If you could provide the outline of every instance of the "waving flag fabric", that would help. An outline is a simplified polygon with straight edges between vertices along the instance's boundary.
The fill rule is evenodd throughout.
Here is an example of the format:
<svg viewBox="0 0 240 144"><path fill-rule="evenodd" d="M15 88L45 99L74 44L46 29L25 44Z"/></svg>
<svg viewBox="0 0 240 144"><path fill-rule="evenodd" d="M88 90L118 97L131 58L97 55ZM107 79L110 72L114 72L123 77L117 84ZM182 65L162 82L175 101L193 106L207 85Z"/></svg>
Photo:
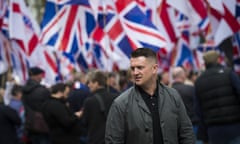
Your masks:
<svg viewBox="0 0 240 144"><path fill-rule="evenodd" d="M120 66L122 68L120 65L122 62L123 66L127 61L129 61L127 57L127 52L125 56L123 53L127 51L125 51L121 50L118 46L114 45L114 43L118 44L117 37L124 33L123 32L122 28L117 18L116 19L116 14L113 10L113 5L109 3L104 7L105 6L99 6L99 12L97 16L97 24L94 30L91 35L91 39L95 42L94 43L92 50L94 57L94 63L97 68L108 71L112 71L116 65ZM123 63L123 61L125 57L126 62L124 61ZM121 58L121 53L123 54ZM129 46L130 50L132 49Z"/></svg>
<svg viewBox="0 0 240 144"><path fill-rule="evenodd" d="M9 67L11 66L10 55L10 46L8 41L2 33L0 33L0 74L5 73L3 72L7 72L8 68Z"/></svg>
<svg viewBox="0 0 240 144"><path fill-rule="evenodd" d="M102 7L100 7L100 11L98 17L98 27L99 33L102 35L100 37L102 41L106 35L110 40L110 46L108 46L108 43L103 44L104 47L108 47L113 53L119 52L119 50L123 52L128 58L133 48L134 50L135 46L129 39L120 21L116 12L115 10L114 12L114 7L113 3L107 3L107 7L106 10ZM93 34L95 35L94 39L99 36L96 35L96 33Z"/></svg>
<svg viewBox="0 0 240 144"><path fill-rule="evenodd" d="M212 23L212 25L215 25L215 30L213 30L213 34L214 40L216 45L218 45L224 40L235 33L236 32L240 30L240 25L232 14L223 3L224 13L219 13L219 12L212 8L211 9L211 14L213 18L214 20L215 18L215 23ZM212 22L214 22L213 20Z"/></svg>
<svg viewBox="0 0 240 144"><path fill-rule="evenodd" d="M0 0L0 27L2 27L3 23L3 19L7 10L7 1L5 0Z"/></svg>
<svg viewBox="0 0 240 144"><path fill-rule="evenodd" d="M164 31L165 29L167 34L168 35L171 41L171 42L175 42L177 41L177 37L173 23L171 20L171 16L168 10L171 9L168 5L167 6L166 0L163 0L162 4L161 5L158 10L159 14L160 20L163 24L164 27Z"/></svg>
<svg viewBox="0 0 240 144"><path fill-rule="evenodd" d="M38 35L40 31L36 22L30 14L30 13L24 2L25 1L14 0L10 0L10 4L9 19L9 34L10 38L15 39L16 39L19 44L26 55L30 56L31 54L37 46L38 44Z"/></svg>
<svg viewBox="0 0 240 144"><path fill-rule="evenodd" d="M22 83L26 82L26 81L28 78L28 71L29 63L28 59L25 54L24 55L19 44L15 41L11 41L12 48L11 55L11 59L13 70L13 75L17 75Z"/></svg>
<svg viewBox="0 0 240 144"><path fill-rule="evenodd" d="M234 69L239 75L240 73L240 36L239 32L235 34L233 38L233 63Z"/></svg>
<svg viewBox="0 0 240 144"><path fill-rule="evenodd" d="M117 0L115 3L121 24L122 24L124 29L129 37L130 40L138 47L148 47L156 51L157 51L161 48L164 48L166 45L166 41L165 39L159 31L153 24L149 18L143 13L135 1L127 0ZM166 51L168 51L167 48Z"/></svg>
<svg viewBox="0 0 240 144"><path fill-rule="evenodd" d="M24 1L20 0L10 0L8 1L0 0L0 26L2 31L11 42L13 47L6 52L4 46L0 47L0 61L8 61L7 67L14 66L16 74L22 71L22 80L27 79L26 70L29 66L36 65L41 65L47 69L46 82L50 84L59 81L65 80L73 69L85 72L90 68L96 68L106 71L110 71L120 69L127 69L129 66L129 58L132 51L141 47L147 47L152 49L157 52L161 69L166 70L172 65L184 66L190 68L200 68L202 66L201 53L210 49L216 49L224 40L240 30L239 15L240 15L239 0L232 0L226 1L220 0L216 1L212 0L158 0L154 1L140 0L47 0L40 32L38 25L31 15ZM237 36L234 36L234 57L235 67L238 67L238 49ZM7 55L12 56L7 59Z"/></svg>
<svg viewBox="0 0 240 144"><path fill-rule="evenodd" d="M235 16L237 19L239 23L240 21L240 0L237 0L236 5L235 12Z"/></svg>
<svg viewBox="0 0 240 144"><path fill-rule="evenodd" d="M94 17L90 8L89 5L65 5L57 12L49 22L46 22L46 24L43 28L40 41L44 44L50 46L51 46L56 50L63 52L63 54L74 65L78 62L78 57L81 56L85 59L86 65L91 66L92 58L93 57L89 57L90 50L87 45L92 45L91 40L89 39L92 32L95 27L96 23ZM86 4L88 3L83 3Z"/></svg>
<svg viewBox="0 0 240 144"><path fill-rule="evenodd" d="M189 34L188 32L184 32L182 35L182 39L179 40L177 46L173 52L174 52L175 57L173 57L172 61L172 65L175 66L182 66L188 69L193 69L195 67L194 64L194 57L192 51L189 46Z"/></svg>
<svg viewBox="0 0 240 144"><path fill-rule="evenodd" d="M67 5L65 4L73 5L77 4L82 5L89 5L88 0L49 0L47 1L52 2L59 5Z"/></svg>

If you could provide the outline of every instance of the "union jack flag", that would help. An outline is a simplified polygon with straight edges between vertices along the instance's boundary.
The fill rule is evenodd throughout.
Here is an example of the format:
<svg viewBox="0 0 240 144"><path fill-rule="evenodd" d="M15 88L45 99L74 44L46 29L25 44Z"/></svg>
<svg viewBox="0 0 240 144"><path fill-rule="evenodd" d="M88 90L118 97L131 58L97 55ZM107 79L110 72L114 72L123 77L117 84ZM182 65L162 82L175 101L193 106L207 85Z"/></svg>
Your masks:
<svg viewBox="0 0 240 144"><path fill-rule="evenodd" d="M98 25L92 35L94 40L95 41L101 45L103 54L105 55L107 59L109 59L107 67L108 66L109 66L113 68L115 66L119 67L121 69L126 69L129 65L129 61L128 57L129 57L132 50L132 45L129 40L125 32L124 31L117 14L115 10L114 11L114 7L113 3L109 3L106 5L106 9L103 8L105 7L99 7L98 21Z"/></svg>
<svg viewBox="0 0 240 144"><path fill-rule="evenodd" d="M177 40L177 36L175 28L173 23L171 19L173 18L171 17L176 17L171 15L173 13L169 12L174 10L168 6L166 2L166 0L163 0L160 6L158 6L158 12L160 20L159 23L163 23L162 24L164 28L161 29L166 30L166 36L168 36L171 42L176 42Z"/></svg>
<svg viewBox="0 0 240 144"><path fill-rule="evenodd" d="M177 46L173 49L172 54L171 65L174 66L182 66L187 69L194 69L196 68L195 64L195 60L194 55L192 50L189 46L189 32L183 32L181 37L183 38L179 39Z"/></svg>
<svg viewBox="0 0 240 144"><path fill-rule="evenodd" d="M91 50L90 46L93 44L89 38L94 28L95 28L96 22L92 13L92 11L88 3L86 2L81 5L65 5L59 9L59 11L47 22L45 22L45 27L44 25L41 33L40 42L46 45L50 46L56 51L61 51L64 56L71 62L74 69L78 65L79 59L84 59L85 61L81 63L85 63L84 67L87 68L91 67L92 63Z"/></svg>
<svg viewBox="0 0 240 144"><path fill-rule="evenodd" d="M86 4L89 5L88 2L88 0L49 0L47 1L52 2L59 5L64 5L68 4L73 5L75 4L86 5Z"/></svg>
<svg viewBox="0 0 240 144"><path fill-rule="evenodd" d="M115 3L116 8L118 13L119 19L124 30L127 34L127 35L130 40L136 47L133 47L133 49L141 47L147 47L157 51L161 48L165 48L166 46L166 41L164 37L163 37L161 33L151 21L141 10L135 1L129 0L117 0ZM164 50L169 51L169 48Z"/></svg>

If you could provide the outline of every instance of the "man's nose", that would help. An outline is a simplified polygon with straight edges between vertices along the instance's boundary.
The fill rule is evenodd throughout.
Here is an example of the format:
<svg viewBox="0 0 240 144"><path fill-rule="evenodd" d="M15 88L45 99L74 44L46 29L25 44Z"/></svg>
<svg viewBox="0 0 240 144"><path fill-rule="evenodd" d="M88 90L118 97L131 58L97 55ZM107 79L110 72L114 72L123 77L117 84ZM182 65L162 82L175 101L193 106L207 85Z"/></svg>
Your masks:
<svg viewBox="0 0 240 144"><path fill-rule="evenodd" d="M134 70L133 68L133 74L135 75L139 73L139 70L135 68Z"/></svg>

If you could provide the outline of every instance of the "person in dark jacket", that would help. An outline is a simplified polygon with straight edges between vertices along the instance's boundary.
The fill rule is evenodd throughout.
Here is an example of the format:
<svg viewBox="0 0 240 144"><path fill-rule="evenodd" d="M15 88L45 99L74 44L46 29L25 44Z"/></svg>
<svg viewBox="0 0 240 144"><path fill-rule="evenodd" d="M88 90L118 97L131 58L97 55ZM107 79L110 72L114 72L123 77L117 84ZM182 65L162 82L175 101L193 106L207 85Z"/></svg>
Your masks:
<svg viewBox="0 0 240 144"><path fill-rule="evenodd" d="M15 110L8 106L5 106L3 103L1 96L0 97L0 144L18 144L19 142L17 135L17 130L16 128L21 125L21 120L18 114Z"/></svg>
<svg viewBox="0 0 240 144"><path fill-rule="evenodd" d="M187 113L190 118L191 122L192 122L195 134L197 137L199 121L196 111L195 106L196 105L195 102L196 97L195 94L195 89L193 85L184 84L187 78L186 73L182 67L174 67L172 70L172 80L173 78L172 88L176 89L182 98L187 111ZM200 143L200 140L198 140L198 143Z"/></svg>
<svg viewBox="0 0 240 144"><path fill-rule="evenodd" d="M21 140L21 143L24 143L24 136L25 138L24 129L24 120L25 122L24 117L24 107L22 101L22 86L17 84L14 84L11 90L11 96L12 96L9 103L9 106L15 110L18 114L21 119L21 124L17 129L17 134L20 142Z"/></svg>
<svg viewBox="0 0 240 144"><path fill-rule="evenodd" d="M69 97L68 95L67 101L69 105L69 107L73 112L77 112L83 108L83 104L86 99L87 98L91 96L90 90L86 84L86 75L83 73L77 72L73 74L75 75L74 76L70 92L69 93ZM81 128L81 134L80 138L81 144L85 144L86 143L86 139L87 135L86 129L83 125ZM80 121L80 124L82 124L82 121Z"/></svg>
<svg viewBox="0 0 240 144"><path fill-rule="evenodd" d="M51 99L45 102L43 106L43 114L46 121L48 125L50 132L50 139L52 143L53 144L80 144L80 135L79 118L81 114L81 112L72 113L66 103L66 98L70 89L67 85L62 83L54 84L51 88Z"/></svg>
<svg viewBox="0 0 240 144"><path fill-rule="evenodd" d="M157 56L155 52L148 48L139 48L131 53L130 64L132 77L134 80L134 85L115 99L109 111L106 125L105 144L194 144L195 141L192 124L188 116L183 102L177 91L162 84L158 80L158 69Z"/></svg>
<svg viewBox="0 0 240 144"><path fill-rule="evenodd" d="M236 73L235 73L229 68L221 66L218 61L219 59L219 53L212 50L207 52L203 56L203 58L206 66L206 70L199 76L195 83L196 93L198 104L202 114L202 120L205 125L207 125L207 130L210 144L240 144L240 82L239 78Z"/></svg>
<svg viewBox="0 0 240 144"><path fill-rule="evenodd" d="M84 104L84 108L82 118L82 120L86 127L88 132L87 133L87 140L88 138L87 144L104 144L104 138L105 132L106 120L107 114L112 103L116 95L108 91L106 87L106 80L107 80L106 76L103 72L99 71L94 71L89 74L88 85L88 86L90 90L93 94L91 97L87 98Z"/></svg>
<svg viewBox="0 0 240 144"><path fill-rule="evenodd" d="M172 76L173 80L172 87L177 90L182 98L186 108L188 115L190 118L194 126L198 124L198 118L197 118L194 106L195 89L194 86L188 85L184 83L186 79L186 74L183 68L179 67L174 67L172 71Z"/></svg>
<svg viewBox="0 0 240 144"><path fill-rule="evenodd" d="M76 112L82 109L83 105L84 102L87 97L91 96L88 86L87 86L85 81L86 81L84 77L86 77L86 75L82 73L76 73L75 72L74 77L70 92L69 91L69 95L67 99L67 100L69 104L70 109L74 112Z"/></svg>
<svg viewBox="0 0 240 144"><path fill-rule="evenodd" d="M44 71L41 68L37 67L31 67L29 70L29 78L25 85L23 87L23 91L22 89L23 94L22 98L25 110L25 117L26 121L25 122L25 126L27 133L28 136L33 144L48 144L49 142L48 129L46 123L43 118L42 113L42 104L50 98L50 91L44 86L40 84L41 81L44 75ZM40 122L41 124L38 129L32 126L39 125ZM37 119L36 115L38 115Z"/></svg>

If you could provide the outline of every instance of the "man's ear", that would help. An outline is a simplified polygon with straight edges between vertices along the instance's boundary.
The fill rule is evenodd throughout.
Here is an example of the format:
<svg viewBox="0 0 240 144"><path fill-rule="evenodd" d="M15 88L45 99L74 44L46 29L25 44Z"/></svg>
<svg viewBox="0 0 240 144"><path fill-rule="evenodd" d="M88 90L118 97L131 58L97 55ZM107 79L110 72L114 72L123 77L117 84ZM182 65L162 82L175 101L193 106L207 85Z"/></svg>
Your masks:
<svg viewBox="0 0 240 144"><path fill-rule="evenodd" d="M154 64L153 69L154 69L154 73L158 73L158 64Z"/></svg>

